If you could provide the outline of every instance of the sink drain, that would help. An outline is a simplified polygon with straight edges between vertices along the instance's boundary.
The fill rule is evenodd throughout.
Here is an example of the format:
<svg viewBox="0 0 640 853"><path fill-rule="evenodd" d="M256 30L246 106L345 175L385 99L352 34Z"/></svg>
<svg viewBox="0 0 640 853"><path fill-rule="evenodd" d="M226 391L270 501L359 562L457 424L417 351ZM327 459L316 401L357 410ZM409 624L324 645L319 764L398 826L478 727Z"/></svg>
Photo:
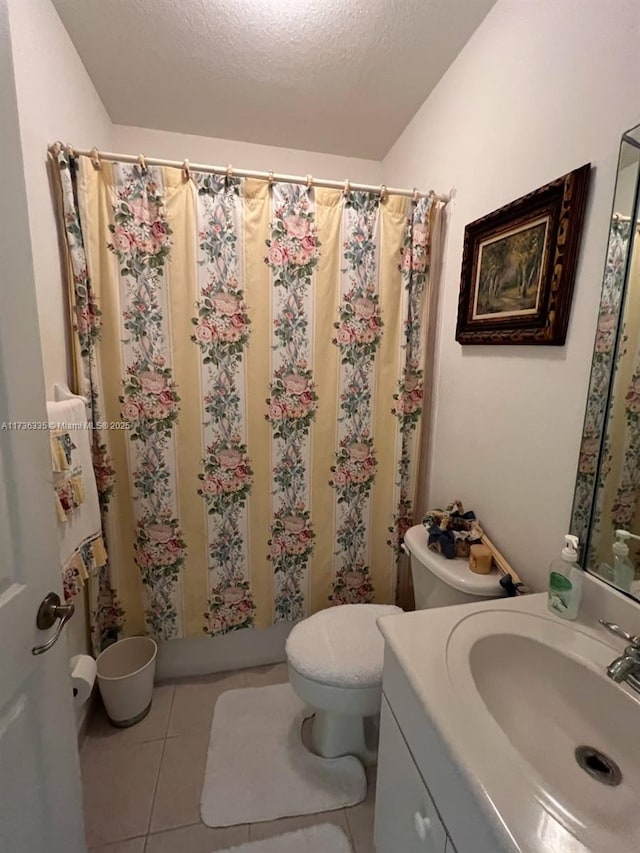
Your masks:
<svg viewBox="0 0 640 853"><path fill-rule="evenodd" d="M620 784L622 780L622 774L620 769L616 762L608 756L600 751L590 746L583 745L577 747L575 751L575 757L580 767L592 777L603 784L610 786L616 786Z"/></svg>

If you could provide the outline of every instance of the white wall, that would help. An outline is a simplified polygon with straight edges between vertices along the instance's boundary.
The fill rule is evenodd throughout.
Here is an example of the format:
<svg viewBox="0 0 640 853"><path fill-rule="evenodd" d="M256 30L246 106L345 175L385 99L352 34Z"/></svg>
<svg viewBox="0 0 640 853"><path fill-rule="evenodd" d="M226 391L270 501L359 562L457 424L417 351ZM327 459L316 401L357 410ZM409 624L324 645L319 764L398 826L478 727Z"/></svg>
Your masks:
<svg viewBox="0 0 640 853"><path fill-rule="evenodd" d="M640 122L640 6L633 0L499 0L384 160L384 181L388 184L457 189L450 213L440 312L435 429L429 496L431 506L459 497L476 511L497 544L532 587L545 588L548 562L559 550L568 527L615 178L621 132ZM561 348L459 346L455 337L464 225L589 160L594 167L567 343Z"/></svg>
<svg viewBox="0 0 640 853"><path fill-rule="evenodd" d="M63 288L58 241L46 164L47 145L58 140L80 147L108 147L111 142L111 122L75 49L50 0L9 0L10 21L31 234L34 253L34 263L46 384L49 395L54 381L68 381L68 315Z"/></svg>
<svg viewBox="0 0 640 853"><path fill-rule="evenodd" d="M313 175L317 177L376 184L382 183L382 164L378 161L363 159L221 139L204 137L122 125L113 125L113 144L117 152L139 154L181 161L187 158L192 163L215 165L229 165L250 170L282 172L289 174Z"/></svg>

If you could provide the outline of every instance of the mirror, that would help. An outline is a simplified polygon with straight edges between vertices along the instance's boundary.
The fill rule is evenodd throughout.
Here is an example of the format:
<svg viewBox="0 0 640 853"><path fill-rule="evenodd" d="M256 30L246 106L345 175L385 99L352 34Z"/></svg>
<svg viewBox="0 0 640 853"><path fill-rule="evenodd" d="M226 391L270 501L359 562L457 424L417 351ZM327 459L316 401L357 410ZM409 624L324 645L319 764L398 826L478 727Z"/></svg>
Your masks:
<svg viewBox="0 0 640 853"><path fill-rule="evenodd" d="M581 564L587 569L640 601L640 248L638 206L640 166L640 125L624 134L622 138L599 314L573 505L571 531L579 537L581 544ZM638 540L616 535L617 529L639 534Z"/></svg>

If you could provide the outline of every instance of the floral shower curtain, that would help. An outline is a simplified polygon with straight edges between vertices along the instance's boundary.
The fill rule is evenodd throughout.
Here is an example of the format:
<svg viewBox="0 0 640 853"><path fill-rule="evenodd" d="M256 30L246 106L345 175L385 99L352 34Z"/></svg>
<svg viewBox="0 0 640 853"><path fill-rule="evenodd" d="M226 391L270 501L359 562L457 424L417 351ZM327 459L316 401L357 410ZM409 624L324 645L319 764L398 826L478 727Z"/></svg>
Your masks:
<svg viewBox="0 0 640 853"><path fill-rule="evenodd" d="M630 224L614 216L612 220L606 260L594 351L579 458L575 492L571 520L571 532L578 536L581 543L589 542L589 552L586 556L587 565L594 565L595 555L594 545L598 534L594 526L594 535L590 535L590 526L592 522L592 511L598 501L602 484L597 477L602 437L607 427L606 421L609 398L608 389L614 366L617 325L624 289L631 234ZM593 524L598 525L597 513Z"/></svg>
<svg viewBox="0 0 640 853"><path fill-rule="evenodd" d="M590 565L612 564L613 556L612 547L615 540L615 530L622 528L636 532L640 525L640 469L638 465L640 454L640 289L636 286L640 279L640 253L638 249L638 231L628 221L615 221L610 242L614 245L623 244L625 248L625 261L620 272L623 281L626 270L626 252L630 252L627 287L623 298L621 282L618 300L623 299L622 308L623 323L619 343L615 350L615 324L612 316L603 333L603 323L599 323L595 352L606 351L615 360L610 408L604 424L605 434L595 502L591 543ZM635 542L630 542L630 550L636 566L640 568L640 552Z"/></svg>
<svg viewBox="0 0 640 853"><path fill-rule="evenodd" d="M86 394L95 425L93 448L110 560L90 588L94 643L97 649L119 635L146 631L161 639L195 635L213 635L300 618L332 604L395 600L399 543L413 520L425 382L424 339L430 303L430 244L442 205L430 198L412 199L238 178L143 165L92 161L57 146L53 154L62 203L69 264L79 393Z"/></svg>

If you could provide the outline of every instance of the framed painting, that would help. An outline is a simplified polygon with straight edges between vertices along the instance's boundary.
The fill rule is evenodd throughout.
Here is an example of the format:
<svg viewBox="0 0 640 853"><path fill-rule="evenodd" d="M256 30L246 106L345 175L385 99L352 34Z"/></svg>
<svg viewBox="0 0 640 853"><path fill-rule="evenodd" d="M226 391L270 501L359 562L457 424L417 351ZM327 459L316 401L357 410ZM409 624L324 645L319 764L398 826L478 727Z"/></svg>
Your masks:
<svg viewBox="0 0 640 853"><path fill-rule="evenodd" d="M569 173L466 226L465 232L456 339L461 344L532 344L561 346L565 343L590 174L590 163Z"/></svg>

